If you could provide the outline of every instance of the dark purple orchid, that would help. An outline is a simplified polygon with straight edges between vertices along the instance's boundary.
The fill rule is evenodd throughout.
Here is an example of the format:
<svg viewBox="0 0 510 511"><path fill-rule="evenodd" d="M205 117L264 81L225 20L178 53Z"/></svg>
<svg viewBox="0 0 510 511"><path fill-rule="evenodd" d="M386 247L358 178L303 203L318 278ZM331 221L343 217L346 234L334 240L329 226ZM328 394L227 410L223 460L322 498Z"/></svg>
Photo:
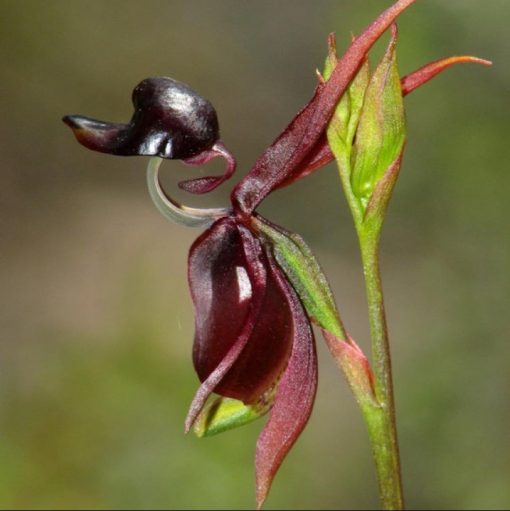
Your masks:
<svg viewBox="0 0 510 511"><path fill-rule="evenodd" d="M189 255L188 276L195 312L195 334L193 360L201 385L191 405L186 424L187 431L196 423L211 393L243 402L247 406L260 406L263 411L271 410L268 421L258 440L256 456L257 500L259 508L266 497L276 471L305 426L310 416L317 387L317 360L310 318L325 328L310 309L304 310L303 299L290 274L276 261L274 242L262 231L270 224L254 212L259 203L275 189L292 183L334 159L326 138L326 130L340 100L364 63L372 46L394 21L415 0L399 0L383 13L356 38L335 65L328 80L320 79L313 97L256 162L248 174L232 189L232 209L200 210L184 207L172 201L161 189L157 176L159 160L152 160L149 169L149 189L160 210L175 220L188 225L208 227L192 245ZM183 84L170 78L150 78L141 82L133 92L134 115L128 124L113 124L75 115L64 118L81 144L90 149L117 155L146 155L169 159L179 159L191 165L203 164L218 155L228 160L224 176L193 179L179 185L194 194L211 191L231 176L235 168L235 160L220 141L217 117L211 103ZM471 57L455 57L429 65L402 79L402 95L407 94L447 67L458 62L487 62ZM371 379L368 363L354 343L347 338L344 343L360 362L355 362ZM282 238L289 239L290 234L273 226ZM328 344L334 345L334 337L327 331Z"/></svg>

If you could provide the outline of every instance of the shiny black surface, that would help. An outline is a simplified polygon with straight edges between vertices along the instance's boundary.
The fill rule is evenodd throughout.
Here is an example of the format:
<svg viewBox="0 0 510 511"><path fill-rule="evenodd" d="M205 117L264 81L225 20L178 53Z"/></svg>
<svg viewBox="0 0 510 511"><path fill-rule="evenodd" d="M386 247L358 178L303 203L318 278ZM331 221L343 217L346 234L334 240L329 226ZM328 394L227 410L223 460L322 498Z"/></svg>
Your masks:
<svg viewBox="0 0 510 511"><path fill-rule="evenodd" d="M157 156L169 159L186 159L197 155L211 148L219 138L219 127L216 112L212 104L185 84L168 77L156 77L143 80L134 89L132 99L135 111L129 124L122 124L105 122L78 115L64 116L64 122L72 128L79 142L90 149L111 154L128 156L139 155Z"/></svg>

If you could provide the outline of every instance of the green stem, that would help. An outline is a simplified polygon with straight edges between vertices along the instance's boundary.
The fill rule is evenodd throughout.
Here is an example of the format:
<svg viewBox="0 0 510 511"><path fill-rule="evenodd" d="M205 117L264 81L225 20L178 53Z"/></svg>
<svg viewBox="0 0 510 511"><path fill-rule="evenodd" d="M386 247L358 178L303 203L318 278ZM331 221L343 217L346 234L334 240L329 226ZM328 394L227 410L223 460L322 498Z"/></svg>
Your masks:
<svg viewBox="0 0 510 511"><path fill-rule="evenodd" d="M351 171L350 150L338 149L332 145L345 195L354 220L360 247L368 306L370 329L372 341L372 357L376 398L380 406L376 407L368 405L360 406L367 428L376 467L382 509L404 509L399 451L397 438L396 417L393 390L390 349L386 321L382 284L380 275L378 250L383 218L377 217L367 221L365 207L353 192L350 181Z"/></svg>
<svg viewBox="0 0 510 511"><path fill-rule="evenodd" d="M357 224L365 282L372 342L373 372L374 370L376 396L381 406L377 413L364 414L367 425L377 471L381 503L383 509L403 509L404 505L401 478L401 474L397 434L390 351L384 306L384 301L379 266L378 247L379 229L367 229L364 225Z"/></svg>

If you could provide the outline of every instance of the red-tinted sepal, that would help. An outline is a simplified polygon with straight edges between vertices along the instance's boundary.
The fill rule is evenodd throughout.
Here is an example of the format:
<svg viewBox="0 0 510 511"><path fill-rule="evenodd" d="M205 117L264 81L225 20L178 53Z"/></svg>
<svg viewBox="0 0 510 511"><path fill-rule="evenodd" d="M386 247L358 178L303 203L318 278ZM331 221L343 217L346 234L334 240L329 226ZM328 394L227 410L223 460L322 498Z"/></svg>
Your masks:
<svg viewBox="0 0 510 511"><path fill-rule="evenodd" d="M331 162L335 158L328 144L327 138L325 132L319 139L307 157L303 161L299 168L275 188L282 188L292 184L298 180L307 176Z"/></svg>
<svg viewBox="0 0 510 511"><path fill-rule="evenodd" d="M429 63L415 71L402 78L401 83L403 95L406 95L427 82L443 71L456 64L465 63L474 63L488 66L492 65L492 62L487 60L471 56L455 56L443 59L442 59Z"/></svg>
<svg viewBox="0 0 510 511"><path fill-rule="evenodd" d="M375 389L375 378L369 362L360 347L356 344L354 340L348 336L346 340L341 339L325 329L321 329L323 336L334 359L337 364L343 371L358 403L363 407L381 407L377 399Z"/></svg>
<svg viewBox="0 0 510 511"><path fill-rule="evenodd" d="M292 350L287 366L276 391L275 400L267 422L257 442L256 455L256 493L257 507L260 509L270 489L273 480L281 464L306 425L311 414L316 394L318 377L315 342L308 318L294 290L270 255L270 272L276 277L278 284L284 292L286 299L291 311Z"/></svg>

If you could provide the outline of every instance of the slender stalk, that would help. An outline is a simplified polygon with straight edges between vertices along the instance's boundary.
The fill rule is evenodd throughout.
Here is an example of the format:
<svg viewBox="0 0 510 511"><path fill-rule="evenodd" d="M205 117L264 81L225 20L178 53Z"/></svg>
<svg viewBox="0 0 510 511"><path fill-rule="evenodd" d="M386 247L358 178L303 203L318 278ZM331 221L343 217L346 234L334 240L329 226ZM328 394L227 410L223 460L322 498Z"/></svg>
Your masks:
<svg viewBox="0 0 510 511"><path fill-rule="evenodd" d="M380 218L370 222L366 221L364 207L352 191L350 180L351 171L350 158L350 150L337 152L332 145L338 165L339 174L356 229L360 247L368 307L370 328L372 343L372 366L375 382L375 392L379 407L368 405L360 406L366 424L376 467L381 505L383 509L404 509L399 450L398 446L390 351L381 278L380 276L378 248L383 219Z"/></svg>
<svg viewBox="0 0 510 511"><path fill-rule="evenodd" d="M404 509L404 504L402 486L393 388L390 349L387 329L382 286L379 267L378 246L378 228L375 232L358 224L357 228L360 246L367 297L372 345L373 368L375 379L375 386L376 396L381 406L377 413L364 414L367 425L377 472L382 509Z"/></svg>

